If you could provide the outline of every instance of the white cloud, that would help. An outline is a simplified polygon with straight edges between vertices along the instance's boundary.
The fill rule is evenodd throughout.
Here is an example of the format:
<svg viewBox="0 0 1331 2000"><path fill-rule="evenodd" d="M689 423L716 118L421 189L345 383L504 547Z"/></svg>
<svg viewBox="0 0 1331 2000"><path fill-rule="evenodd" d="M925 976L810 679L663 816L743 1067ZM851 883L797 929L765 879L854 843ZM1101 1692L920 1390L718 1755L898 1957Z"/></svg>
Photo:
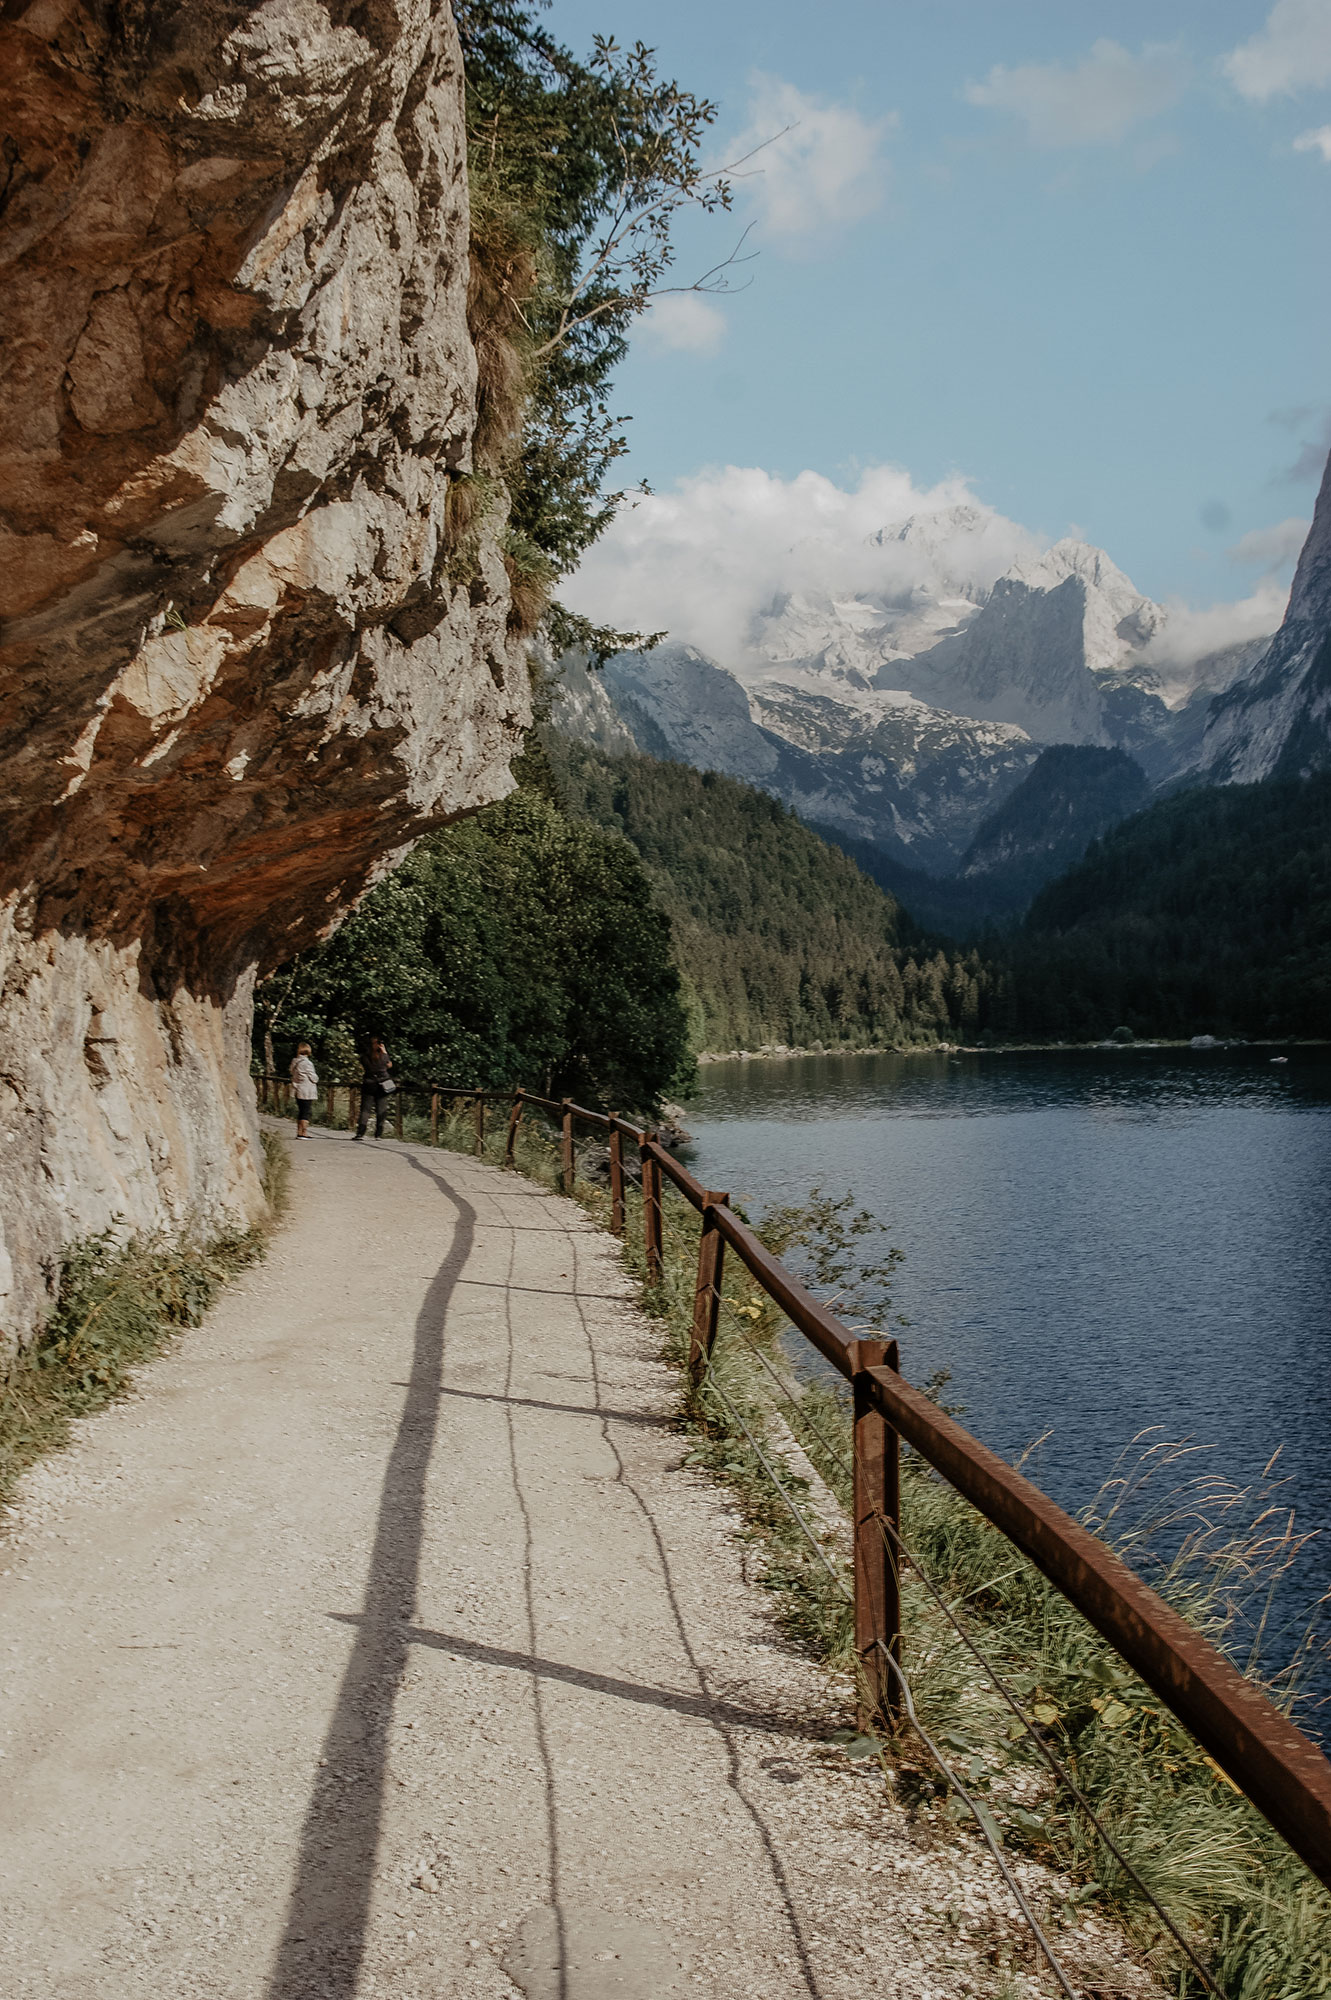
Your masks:
<svg viewBox="0 0 1331 2000"><path fill-rule="evenodd" d="M1257 565L1269 573L1291 568L1296 563L1311 525L1309 520L1299 517L1290 517L1278 523L1246 533L1227 553L1230 560L1239 565Z"/></svg>
<svg viewBox="0 0 1331 2000"><path fill-rule="evenodd" d="M1274 96L1290 95L1331 82L1331 0L1276 0L1262 30L1223 58L1222 67L1240 95L1263 104Z"/></svg>
<svg viewBox="0 0 1331 2000"><path fill-rule="evenodd" d="M1160 114L1179 99L1185 78L1181 52L1173 45L1149 44L1136 56L1112 40L1101 38L1094 43L1089 55L1076 65L1030 64L1014 68L996 66L982 83L968 85L963 95L973 105L1009 112L1025 122L1030 139L1036 144L1054 147L1118 141L1139 121Z"/></svg>
<svg viewBox="0 0 1331 2000"><path fill-rule="evenodd" d="M1145 650L1145 658L1164 676L1167 691L1176 694L1186 691L1192 681L1187 671L1197 661L1229 647L1273 634L1281 624L1289 597L1289 585L1270 575L1262 578L1249 598L1200 608L1179 600L1165 599L1166 622Z"/></svg>
<svg viewBox="0 0 1331 2000"><path fill-rule="evenodd" d="M742 161L734 180L738 199L756 209L763 236L805 246L818 235L862 219L881 204L890 171L881 149L896 120L892 113L873 120L847 105L828 102L772 75L756 74L752 79L747 127L725 150L726 161Z"/></svg>
<svg viewBox="0 0 1331 2000"><path fill-rule="evenodd" d="M1293 142L1293 149L1298 152L1318 152L1326 163L1331 164L1331 124L1307 131L1297 136Z"/></svg>
<svg viewBox="0 0 1331 2000"><path fill-rule="evenodd" d="M783 594L805 591L900 600L916 585L947 578L956 585L987 588L1017 557L1040 554L1047 542L975 500L963 478L919 490L906 471L894 466L869 467L850 490L811 470L787 480L760 469L730 466L701 473L626 507L587 556L565 595L575 609L630 629L662 629L737 668L748 663L750 629L757 614ZM906 543L873 543L872 535L911 516L932 515L931 533Z"/></svg>
<svg viewBox="0 0 1331 2000"><path fill-rule="evenodd" d="M625 507L561 593L574 610L625 629L665 630L742 674L763 664L753 642L759 616L789 595L905 606L917 587L935 594L943 585L981 595L1017 560L1040 556L1049 542L976 499L967 481L957 476L922 490L901 467L882 465L866 469L852 488L809 470L787 480L759 468L731 466L707 470ZM1232 552L1236 561L1261 561L1269 567L1248 598L1204 608L1167 600L1167 619L1147 653L1175 695L1189 690L1191 663L1212 652L1275 632L1284 613L1289 588L1270 565L1286 562L1307 524L1291 520L1243 538ZM877 536L913 517L916 527L906 541Z"/></svg>
<svg viewBox="0 0 1331 2000"><path fill-rule="evenodd" d="M666 294L654 301L643 323L642 332L649 344L661 350L700 353L714 353L725 336L727 325L724 315L702 295L688 291Z"/></svg>

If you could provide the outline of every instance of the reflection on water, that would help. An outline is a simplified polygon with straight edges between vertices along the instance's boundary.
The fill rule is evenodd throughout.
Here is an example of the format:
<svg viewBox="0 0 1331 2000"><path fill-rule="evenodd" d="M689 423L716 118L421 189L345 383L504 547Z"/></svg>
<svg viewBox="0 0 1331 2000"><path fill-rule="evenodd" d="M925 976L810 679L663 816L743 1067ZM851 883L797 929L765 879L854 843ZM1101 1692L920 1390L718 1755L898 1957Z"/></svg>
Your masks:
<svg viewBox="0 0 1331 2000"><path fill-rule="evenodd" d="M1121 1449L1148 1427L1208 1444L1213 1467L1244 1483L1258 1476L1275 1448L1302 1526L1331 1527L1331 1055L1296 1049L1279 1065L1264 1050L1160 1051L1132 1049L1052 1054L901 1057L819 1057L707 1065L689 1115L695 1172L753 1206L846 1188L884 1220L889 1239L905 1252L896 1301L912 1323L902 1337L903 1368L915 1382L946 1366L968 1427L1010 1459L1044 1434L1026 1468L1053 1497L1075 1510L1091 1498ZM1302 1588L1331 1586L1331 1538L1303 1565Z"/></svg>

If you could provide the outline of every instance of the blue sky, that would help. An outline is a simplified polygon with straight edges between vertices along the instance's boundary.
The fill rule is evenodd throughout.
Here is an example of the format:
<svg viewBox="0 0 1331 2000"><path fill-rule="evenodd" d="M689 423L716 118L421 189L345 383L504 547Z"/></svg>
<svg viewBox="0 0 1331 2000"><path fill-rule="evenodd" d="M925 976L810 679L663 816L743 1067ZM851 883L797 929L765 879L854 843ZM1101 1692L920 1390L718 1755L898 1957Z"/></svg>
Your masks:
<svg viewBox="0 0 1331 2000"><path fill-rule="evenodd" d="M780 490L805 471L852 490L869 467L901 467L919 491L962 478L980 500L1046 538L1074 532L1104 547L1148 595L1204 605L1249 594L1267 571L1287 583L1294 522L1309 517L1331 412L1331 269L1326 222L1331 185L1331 0L1081 5L1033 0L822 0L816 10L791 0L554 1L548 25L579 53L597 30L655 46L662 69L719 103L718 159L792 124L737 188L736 218L692 219L681 232L677 276L687 282L716 260L750 222L747 288L727 298L666 300L643 330L619 376L615 406L632 415L630 475L665 493L727 465L763 469Z"/></svg>

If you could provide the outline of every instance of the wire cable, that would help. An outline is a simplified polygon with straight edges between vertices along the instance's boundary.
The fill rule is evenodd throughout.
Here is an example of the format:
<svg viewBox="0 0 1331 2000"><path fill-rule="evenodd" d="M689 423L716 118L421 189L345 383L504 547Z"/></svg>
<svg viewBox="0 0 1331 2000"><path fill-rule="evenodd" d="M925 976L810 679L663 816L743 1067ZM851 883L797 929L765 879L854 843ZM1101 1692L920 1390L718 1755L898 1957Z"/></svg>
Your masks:
<svg viewBox="0 0 1331 2000"><path fill-rule="evenodd" d="M1224 2000L1228 1999L1183 1934L1126 1857L1067 1768L1048 1746L996 1669L964 1629L918 1559L885 1516L875 1510L873 1517L895 1562L907 1561L971 1655L976 1659L1057 1780L1063 1784L1090 1821L1106 1848L1132 1881L1187 1958L1209 1992Z"/></svg>
<svg viewBox="0 0 1331 2000"><path fill-rule="evenodd" d="M1013 1897L1045 1956L1067 2000L1079 2000L1075 1990L1070 1984L1036 1917L986 1822L986 1818L961 1782L952 1771L917 1717L907 1677L882 1640L878 1639L875 1644L900 1685L909 1720L926 1749L952 1788L956 1790L971 1812Z"/></svg>
<svg viewBox="0 0 1331 2000"><path fill-rule="evenodd" d="M954 1788L969 1809L1008 1887L1067 1999L1079 2000L1074 1988L1070 1985L1034 1913L1008 1865L976 1802L950 1767L918 1719L906 1674L880 1638L874 1642L900 1685L909 1720L950 1787ZM716 1380L710 1361L704 1379L742 1431L774 1487L844 1599L853 1606L853 1596L828 1559L812 1528L787 1492L746 1421ZM881 1516L875 1516L881 1525L886 1525Z"/></svg>
<svg viewBox="0 0 1331 2000"><path fill-rule="evenodd" d="M815 1532L781 1482L750 1428L714 1377L709 1366L704 1380L717 1396L728 1413L741 1429L770 1480L838 1591L848 1603L853 1604L853 1595L825 1552Z"/></svg>
<svg viewBox="0 0 1331 2000"><path fill-rule="evenodd" d="M785 1383L774 1365L739 1322L737 1316L725 1298L718 1295L722 1306L728 1312L733 1330L770 1376L802 1427L811 1433L821 1446L840 1468L847 1480L853 1479L852 1466L838 1448L828 1439L803 1408L799 1400Z"/></svg>

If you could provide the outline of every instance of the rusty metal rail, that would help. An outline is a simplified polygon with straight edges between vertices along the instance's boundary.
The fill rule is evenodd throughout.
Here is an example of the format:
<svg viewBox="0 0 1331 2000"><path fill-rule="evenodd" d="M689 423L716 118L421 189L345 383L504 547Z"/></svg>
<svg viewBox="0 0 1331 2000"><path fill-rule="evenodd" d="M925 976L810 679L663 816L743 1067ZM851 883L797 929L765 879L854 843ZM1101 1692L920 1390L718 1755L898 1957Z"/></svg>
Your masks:
<svg viewBox="0 0 1331 2000"><path fill-rule="evenodd" d="M668 1181L701 1218L689 1366L695 1386L704 1380L715 1344L726 1251L734 1255L795 1328L851 1384L854 1409L854 1547L855 1649L883 1714L896 1717L904 1689L899 1576L895 1548L900 1546L899 1440L905 1441L1031 1561L1156 1695L1318 1878L1331 1888L1331 1766L1322 1750L1104 1544L900 1376L894 1343L856 1336L806 1289L729 1205L729 1195L705 1188L676 1160L651 1127L531 1093L404 1085L431 1094L436 1110L441 1094L476 1103L478 1152L483 1144L483 1102L501 1098L510 1105L504 1160L512 1164L521 1120L528 1109L545 1114L559 1126L562 1183L570 1193L575 1183L577 1127L607 1135L614 1230L625 1233L624 1142L637 1150L641 1173L644 1251L649 1283L659 1284L663 1273L662 1181Z"/></svg>

